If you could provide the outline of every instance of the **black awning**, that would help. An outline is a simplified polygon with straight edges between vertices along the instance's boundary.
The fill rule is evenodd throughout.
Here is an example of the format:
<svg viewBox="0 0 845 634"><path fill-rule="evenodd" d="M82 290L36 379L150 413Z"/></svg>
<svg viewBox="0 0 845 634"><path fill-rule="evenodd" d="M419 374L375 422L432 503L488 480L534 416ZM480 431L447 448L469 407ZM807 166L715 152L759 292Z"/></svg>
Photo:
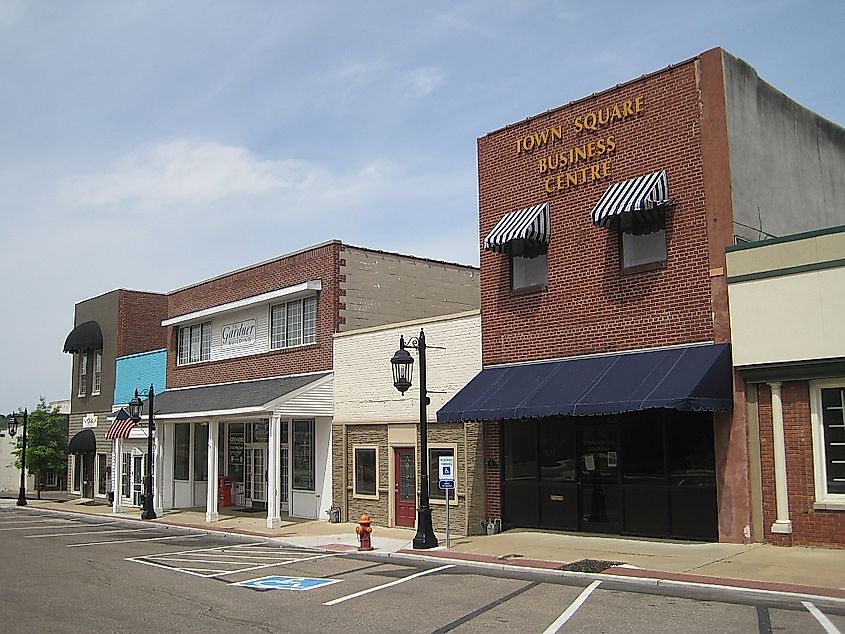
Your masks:
<svg viewBox="0 0 845 634"><path fill-rule="evenodd" d="M489 234L484 238L484 249L504 253L510 252L512 243L520 241L535 245L547 244L549 240L550 228L548 203L544 203L511 212L502 217Z"/></svg>
<svg viewBox="0 0 845 634"><path fill-rule="evenodd" d="M73 436L73 437L68 444L68 454L91 454L96 453L96 438L94 432L89 429L84 429Z"/></svg>
<svg viewBox="0 0 845 634"><path fill-rule="evenodd" d="M599 356L557 361L486 368L437 412L438 422L477 421L493 421L534 417L606 415L658 408L665 408L686 411L730 411L732 407L732 374L730 350L728 344L711 344Z"/></svg>
<svg viewBox="0 0 845 634"><path fill-rule="evenodd" d="M70 333L66 339L64 346L63 351L69 353L82 353L87 351L102 350L103 346L103 338L100 326L97 321L87 321L75 327Z"/></svg>
<svg viewBox="0 0 845 634"><path fill-rule="evenodd" d="M598 226L608 227L615 218L620 218L626 214L640 216L646 223L659 221L662 209L671 202L668 192L667 172L664 170L613 184L605 192L594 208L591 213L593 223Z"/></svg>

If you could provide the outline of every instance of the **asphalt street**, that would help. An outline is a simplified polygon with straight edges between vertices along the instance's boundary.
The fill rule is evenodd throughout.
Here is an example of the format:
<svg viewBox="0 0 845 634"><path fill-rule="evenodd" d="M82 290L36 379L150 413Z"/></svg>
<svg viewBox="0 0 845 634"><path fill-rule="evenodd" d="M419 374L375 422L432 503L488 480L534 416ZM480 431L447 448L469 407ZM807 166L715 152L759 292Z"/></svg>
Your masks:
<svg viewBox="0 0 845 634"><path fill-rule="evenodd" d="M483 632L500 631L541 632L845 632L845 602L789 595L688 586L664 587L521 569L500 571L456 563L360 553L334 553L289 546L277 540L182 529L148 523L8 507L0 509L1 564L0 569L0 630L10 632L281 632L359 631L364 632Z"/></svg>

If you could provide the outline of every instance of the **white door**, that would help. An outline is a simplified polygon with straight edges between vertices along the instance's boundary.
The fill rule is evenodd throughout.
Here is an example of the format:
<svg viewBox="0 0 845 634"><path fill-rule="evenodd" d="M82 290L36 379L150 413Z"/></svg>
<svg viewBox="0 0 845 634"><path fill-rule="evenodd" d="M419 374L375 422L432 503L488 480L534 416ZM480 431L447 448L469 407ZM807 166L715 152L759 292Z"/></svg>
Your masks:
<svg viewBox="0 0 845 634"><path fill-rule="evenodd" d="M259 502L266 502L267 469L266 460L267 451L266 447L247 447L245 451L244 486L245 492L245 496L250 503Z"/></svg>
<svg viewBox="0 0 845 634"><path fill-rule="evenodd" d="M132 506L141 506L141 501L140 497L143 492L143 477L145 472L144 468L145 456L132 456L131 483L132 481Z"/></svg>

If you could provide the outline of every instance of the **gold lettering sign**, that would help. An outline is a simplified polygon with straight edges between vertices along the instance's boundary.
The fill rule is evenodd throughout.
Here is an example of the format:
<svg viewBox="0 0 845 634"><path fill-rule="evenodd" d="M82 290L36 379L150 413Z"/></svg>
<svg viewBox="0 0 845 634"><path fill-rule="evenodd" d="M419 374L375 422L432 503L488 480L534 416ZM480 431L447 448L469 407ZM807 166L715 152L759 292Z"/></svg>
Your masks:
<svg viewBox="0 0 845 634"><path fill-rule="evenodd" d="M617 149L617 141L613 134L606 134L598 139L587 140L556 151L548 151L548 147L563 142L565 126L557 125L522 136L516 140L516 155L536 152L545 147L547 151L537 158L537 170L542 179L543 190L550 195L588 183L611 177L611 157ZM600 131L617 123L639 116L644 111L644 97L636 96L588 112L573 119L571 130L577 135Z"/></svg>

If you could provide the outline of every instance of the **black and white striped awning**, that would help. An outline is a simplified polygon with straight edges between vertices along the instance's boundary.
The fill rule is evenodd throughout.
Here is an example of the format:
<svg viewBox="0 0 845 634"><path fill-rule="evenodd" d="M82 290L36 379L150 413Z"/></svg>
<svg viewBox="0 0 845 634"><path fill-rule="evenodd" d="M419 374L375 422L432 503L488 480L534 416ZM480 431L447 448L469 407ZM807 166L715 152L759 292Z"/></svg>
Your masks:
<svg viewBox="0 0 845 634"><path fill-rule="evenodd" d="M656 172L613 184L605 192L592 211L592 220L595 225L607 228L615 218L627 213L642 215L645 221L654 220L655 222L662 218L662 208L671 202L668 195L668 184L666 170Z"/></svg>
<svg viewBox="0 0 845 634"><path fill-rule="evenodd" d="M518 240L539 244L549 243L549 207L547 202L511 212L503 216L484 240L484 249L505 253L509 252L511 243Z"/></svg>

